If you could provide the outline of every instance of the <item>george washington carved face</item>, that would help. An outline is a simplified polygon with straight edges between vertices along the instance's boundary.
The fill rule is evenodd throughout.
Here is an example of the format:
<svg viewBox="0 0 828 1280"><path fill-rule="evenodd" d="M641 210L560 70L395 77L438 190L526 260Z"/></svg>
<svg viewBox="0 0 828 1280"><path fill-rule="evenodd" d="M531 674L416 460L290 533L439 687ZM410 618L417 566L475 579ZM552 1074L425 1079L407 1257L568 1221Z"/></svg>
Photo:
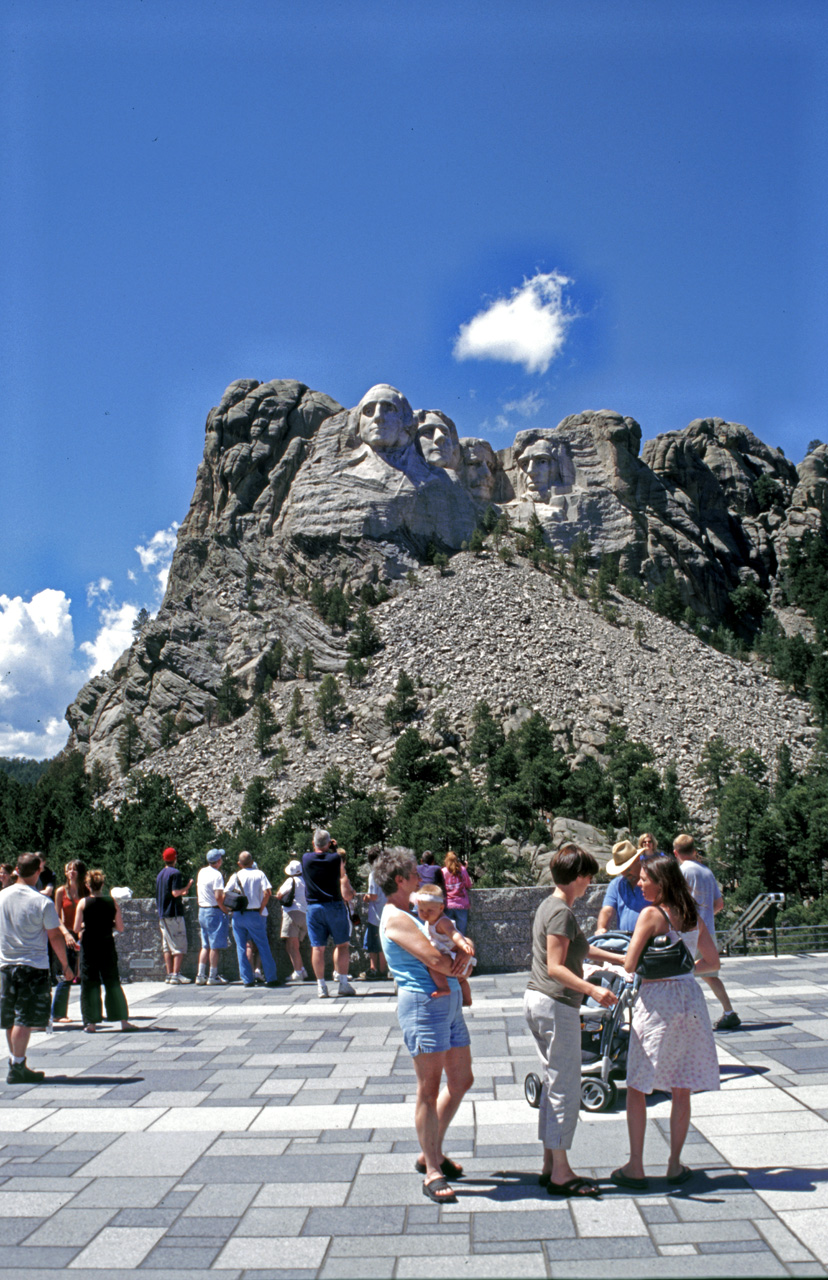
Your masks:
<svg viewBox="0 0 828 1280"><path fill-rule="evenodd" d="M379 454L401 451L412 441L414 434L414 416L409 402L398 390L386 384L377 384L364 395L357 408L358 432L361 439Z"/></svg>

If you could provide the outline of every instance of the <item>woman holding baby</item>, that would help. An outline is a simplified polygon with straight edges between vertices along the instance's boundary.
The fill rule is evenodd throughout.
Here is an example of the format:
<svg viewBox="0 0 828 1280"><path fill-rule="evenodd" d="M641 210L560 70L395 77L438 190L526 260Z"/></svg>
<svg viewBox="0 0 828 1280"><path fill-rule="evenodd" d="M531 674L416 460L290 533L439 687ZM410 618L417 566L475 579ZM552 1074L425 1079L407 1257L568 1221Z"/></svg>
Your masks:
<svg viewBox="0 0 828 1280"><path fill-rule="evenodd" d="M448 1179L462 1176L462 1167L444 1155L443 1147L446 1131L473 1079L469 1035L462 1013L462 998L458 976L466 972L473 945L454 930L450 931L455 955L447 954L429 939L429 923L410 914L410 896L418 892L420 881L416 860L408 849L393 848L382 852L373 865L374 878L387 899L379 927L382 948L398 986L398 1019L407 1048L412 1056L418 1085L415 1109L415 1125L422 1153L414 1167L424 1175L423 1194L439 1205L457 1201ZM447 980L448 992L440 989Z"/></svg>

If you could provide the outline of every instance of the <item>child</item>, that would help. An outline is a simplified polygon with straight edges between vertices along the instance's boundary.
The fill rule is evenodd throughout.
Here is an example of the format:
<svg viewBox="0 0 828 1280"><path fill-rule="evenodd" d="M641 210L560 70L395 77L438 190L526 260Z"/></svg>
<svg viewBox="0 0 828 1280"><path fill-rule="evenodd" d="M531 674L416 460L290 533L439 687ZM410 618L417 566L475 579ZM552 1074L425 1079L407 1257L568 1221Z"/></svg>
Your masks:
<svg viewBox="0 0 828 1280"><path fill-rule="evenodd" d="M412 895L419 917L427 927L427 935L434 948L454 959L459 949L469 956L464 971L457 975L462 995L462 1006L467 1007L473 1004L468 976L475 963L473 944L455 929L454 923L444 914L444 895L437 885L421 884L416 893ZM429 973L437 988L431 995L437 997L448 995L450 990L446 975L429 967Z"/></svg>

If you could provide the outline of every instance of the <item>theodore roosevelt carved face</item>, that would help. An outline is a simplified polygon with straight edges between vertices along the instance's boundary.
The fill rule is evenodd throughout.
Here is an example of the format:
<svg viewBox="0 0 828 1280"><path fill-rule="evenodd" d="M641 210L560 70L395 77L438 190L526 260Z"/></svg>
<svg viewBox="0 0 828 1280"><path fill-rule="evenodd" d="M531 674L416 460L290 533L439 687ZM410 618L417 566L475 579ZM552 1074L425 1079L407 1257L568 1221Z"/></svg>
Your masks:
<svg viewBox="0 0 828 1280"><path fill-rule="evenodd" d="M461 443L464 482L472 497L482 502L491 502L496 477L497 461L495 452L487 441L475 438L465 438Z"/></svg>
<svg viewBox="0 0 828 1280"><path fill-rule="evenodd" d="M412 440L414 435L414 416L409 402L398 390L386 384L377 384L364 395L357 408L357 428L360 438L379 454L402 451Z"/></svg>

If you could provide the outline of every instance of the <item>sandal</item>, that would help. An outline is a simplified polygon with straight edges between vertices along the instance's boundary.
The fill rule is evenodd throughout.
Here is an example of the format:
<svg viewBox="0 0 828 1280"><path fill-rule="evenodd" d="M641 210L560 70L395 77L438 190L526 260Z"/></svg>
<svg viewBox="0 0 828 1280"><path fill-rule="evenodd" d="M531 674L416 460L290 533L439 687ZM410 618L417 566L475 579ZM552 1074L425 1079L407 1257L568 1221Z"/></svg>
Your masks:
<svg viewBox="0 0 828 1280"><path fill-rule="evenodd" d="M440 1166L441 1171L445 1178L457 1180L463 1176L463 1167L457 1164L449 1158L444 1158ZM424 1175L427 1167L424 1160L418 1159L415 1163L415 1171Z"/></svg>
<svg viewBox="0 0 828 1280"><path fill-rule="evenodd" d="M610 1180L615 1185L629 1190L641 1192L648 1190L649 1183L647 1178L639 1178L633 1177L625 1173L622 1168L618 1168L611 1173Z"/></svg>
<svg viewBox="0 0 828 1280"><path fill-rule="evenodd" d="M438 1204L457 1203L457 1198L453 1190L450 1186L446 1178L441 1176L427 1183L425 1181L422 1186L423 1195Z"/></svg>
<svg viewBox="0 0 828 1280"><path fill-rule="evenodd" d="M592 1180L581 1177L575 1177L560 1185L550 1180L546 1184L547 1195L569 1198L600 1198L602 1193L600 1187Z"/></svg>

